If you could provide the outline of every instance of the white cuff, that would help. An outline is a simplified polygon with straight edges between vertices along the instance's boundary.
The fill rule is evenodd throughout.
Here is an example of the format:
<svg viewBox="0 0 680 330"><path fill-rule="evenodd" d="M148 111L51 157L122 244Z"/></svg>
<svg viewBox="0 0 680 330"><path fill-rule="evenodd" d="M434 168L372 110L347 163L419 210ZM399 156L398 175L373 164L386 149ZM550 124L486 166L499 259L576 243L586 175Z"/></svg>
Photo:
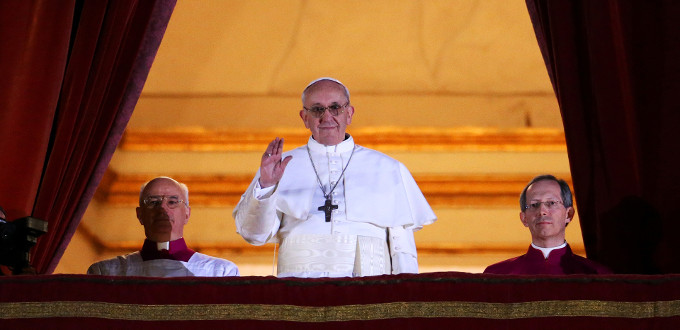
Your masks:
<svg viewBox="0 0 680 330"><path fill-rule="evenodd" d="M413 231L400 226L398 227L390 227L388 228L390 255L392 259L392 274L407 273L418 273L417 254Z"/></svg>
<svg viewBox="0 0 680 330"><path fill-rule="evenodd" d="M259 183L258 179L253 190L254 197L258 199L259 200L265 199L271 197L277 185L269 186L271 187L262 188Z"/></svg>

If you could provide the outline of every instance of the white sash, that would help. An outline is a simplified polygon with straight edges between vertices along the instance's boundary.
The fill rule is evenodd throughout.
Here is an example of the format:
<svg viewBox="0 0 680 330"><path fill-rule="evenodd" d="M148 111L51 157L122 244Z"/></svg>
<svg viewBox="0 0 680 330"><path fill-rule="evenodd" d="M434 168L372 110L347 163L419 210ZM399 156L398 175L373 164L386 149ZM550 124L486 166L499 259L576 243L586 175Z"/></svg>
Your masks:
<svg viewBox="0 0 680 330"><path fill-rule="evenodd" d="M341 234L333 235L298 235L285 238L281 244L279 252L277 274L303 273L307 272L335 274L352 274L352 276L366 276L391 274L391 264L387 244L384 239L373 237Z"/></svg>

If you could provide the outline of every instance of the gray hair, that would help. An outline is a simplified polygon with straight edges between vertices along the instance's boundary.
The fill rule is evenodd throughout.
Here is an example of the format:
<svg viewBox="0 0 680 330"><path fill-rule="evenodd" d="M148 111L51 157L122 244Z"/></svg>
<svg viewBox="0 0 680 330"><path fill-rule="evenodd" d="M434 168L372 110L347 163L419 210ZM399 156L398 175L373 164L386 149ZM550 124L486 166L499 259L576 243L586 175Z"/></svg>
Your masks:
<svg viewBox="0 0 680 330"><path fill-rule="evenodd" d="M330 77L322 77L317 79L316 79L309 83L305 88L302 93L301 99L303 104L305 103L306 95L308 90L314 85L319 82L324 81L330 81L335 83L341 86L343 89L348 102L349 102L350 98L350 94L348 88L342 83L338 80Z"/></svg>
<svg viewBox="0 0 680 330"><path fill-rule="evenodd" d="M183 183L177 181L172 178L165 176L159 176L148 181L143 184L142 185L140 190L139 199L139 205L142 205L143 201L143 193L147 185L152 182L161 179L166 179L170 180L174 182L179 186L184 198L184 201L187 206L189 206L189 194L187 185Z"/></svg>
<svg viewBox="0 0 680 330"><path fill-rule="evenodd" d="M573 205L572 193L568 184L564 180L556 178L555 176L548 174L535 176L524 188L520 195L520 201L519 199L520 207L521 211L524 212L526 205L526 194L528 187L537 182L547 180L553 181L559 184L561 192L561 196L563 204L565 208L572 207Z"/></svg>

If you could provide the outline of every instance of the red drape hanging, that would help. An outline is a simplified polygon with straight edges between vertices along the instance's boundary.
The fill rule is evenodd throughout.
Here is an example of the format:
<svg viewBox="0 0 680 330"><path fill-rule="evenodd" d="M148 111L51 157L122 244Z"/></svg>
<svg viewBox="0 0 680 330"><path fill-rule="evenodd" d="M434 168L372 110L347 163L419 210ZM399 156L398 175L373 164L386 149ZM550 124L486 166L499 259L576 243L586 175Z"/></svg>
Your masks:
<svg viewBox="0 0 680 330"><path fill-rule="evenodd" d="M680 84L678 79L680 47L680 4L672 1L652 1L526 0L536 34L561 110L579 215L588 257L600 261L620 273L680 273L680 248L675 237L680 230L676 211L680 202L680 153L676 145L680 138L680 102L675 95L680 92Z"/></svg>
<svg viewBox="0 0 680 330"><path fill-rule="evenodd" d="M14 42L12 50L3 47L2 77L9 77L9 88L2 88L3 115L0 150L11 165L0 171L5 185L1 192L0 202L8 211L10 219L29 215L48 221L48 233L40 237L33 251L32 264L39 273L51 273L55 268L97 187L136 104L175 4L176 0L78 1L64 2L19 0L3 2L0 12L0 35Z"/></svg>
<svg viewBox="0 0 680 330"><path fill-rule="evenodd" d="M0 190L0 203L7 211L8 220L30 215L32 211L43 168L54 115L57 105L64 71L66 65L75 0L59 2L49 1L17 1L0 1L0 39L2 43L0 51L0 154L3 158L0 179L2 186Z"/></svg>

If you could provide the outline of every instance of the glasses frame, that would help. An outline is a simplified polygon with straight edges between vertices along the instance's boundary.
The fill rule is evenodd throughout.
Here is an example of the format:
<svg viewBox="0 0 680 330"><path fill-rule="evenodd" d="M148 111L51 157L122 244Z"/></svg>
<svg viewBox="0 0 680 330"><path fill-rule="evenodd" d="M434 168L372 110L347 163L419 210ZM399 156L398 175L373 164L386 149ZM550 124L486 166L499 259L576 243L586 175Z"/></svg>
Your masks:
<svg viewBox="0 0 680 330"><path fill-rule="evenodd" d="M530 203L524 206L524 210L532 210L539 211L544 204L549 210L553 210L554 209L559 205L563 205L565 204L561 201L538 201L540 202L536 202ZM538 205L536 207L532 206L534 205Z"/></svg>
<svg viewBox="0 0 680 330"><path fill-rule="evenodd" d="M326 107L316 106L309 109L303 106L303 109L312 114L313 117L317 118L321 118L327 110L333 117L334 117L344 113L344 109L350 104L348 100L345 104L334 109L333 107L338 104L332 104ZM322 109L322 111L318 111L314 109ZM334 114L333 111L334 111L338 112Z"/></svg>
<svg viewBox="0 0 680 330"><path fill-rule="evenodd" d="M147 209L153 209L162 207L163 203L163 201L168 200L170 200L170 198L177 198L177 202L176 206L171 206L171 204L166 203L170 209L175 209L181 204L188 205L185 201L179 198L179 196L172 195L170 196L162 195L160 196L154 195L152 196L148 196L142 200L142 206ZM158 199L156 198L160 198L160 204L156 205L150 204L151 203L151 199Z"/></svg>

